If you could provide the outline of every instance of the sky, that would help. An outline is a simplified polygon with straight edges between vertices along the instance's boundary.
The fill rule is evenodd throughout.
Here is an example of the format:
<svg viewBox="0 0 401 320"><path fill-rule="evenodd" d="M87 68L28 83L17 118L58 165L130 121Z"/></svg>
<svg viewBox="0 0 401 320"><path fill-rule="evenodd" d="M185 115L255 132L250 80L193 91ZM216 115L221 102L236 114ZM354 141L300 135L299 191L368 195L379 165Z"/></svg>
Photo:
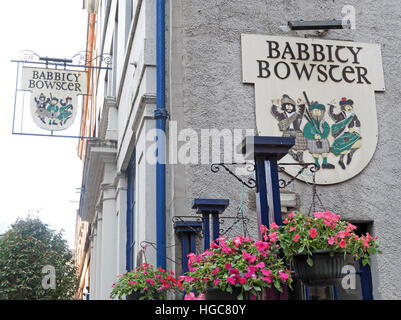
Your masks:
<svg viewBox="0 0 401 320"><path fill-rule="evenodd" d="M82 7L82 0L12 0L0 12L0 30L3 43L0 50L0 92L4 100L1 104L0 131L1 146L0 157L0 234L4 233L17 218L24 218L30 215L39 218L51 228L58 231L63 230L64 236L72 249L74 244L76 212L78 208L80 195L76 191L81 185L83 164L77 155L78 139L13 135L12 130L17 64L10 61L20 59L20 51L31 50L43 57L69 58L85 49L87 13ZM79 129L79 110L76 120ZM31 120L23 118L27 124ZM20 123L18 116L15 123Z"/></svg>

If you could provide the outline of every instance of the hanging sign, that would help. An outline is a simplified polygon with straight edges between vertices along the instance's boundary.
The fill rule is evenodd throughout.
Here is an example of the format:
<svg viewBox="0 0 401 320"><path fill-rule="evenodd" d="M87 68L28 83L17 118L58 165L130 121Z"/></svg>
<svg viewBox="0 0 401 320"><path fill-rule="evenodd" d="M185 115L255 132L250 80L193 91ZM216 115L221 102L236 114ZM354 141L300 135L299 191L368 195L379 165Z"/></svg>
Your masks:
<svg viewBox="0 0 401 320"><path fill-rule="evenodd" d="M74 122L77 112L78 95L87 94L87 73L73 70L51 69L43 68L23 67L23 89L31 92L30 104L31 108L31 113L34 123L41 128L46 130L55 131L64 130L70 127Z"/></svg>
<svg viewBox="0 0 401 320"><path fill-rule="evenodd" d="M264 136L272 136L295 137L295 144L287 156L280 161L284 162L315 163L318 170L315 176L316 184L334 184L350 179L363 170L372 158L376 148L378 137L378 128L375 98L375 91L384 91L384 81L380 46L376 44L360 43L353 42L243 34L242 43L243 82L255 84L255 104L256 122L258 134ZM299 168L285 168L287 172L294 176L298 173ZM298 180L306 177L298 176Z"/></svg>

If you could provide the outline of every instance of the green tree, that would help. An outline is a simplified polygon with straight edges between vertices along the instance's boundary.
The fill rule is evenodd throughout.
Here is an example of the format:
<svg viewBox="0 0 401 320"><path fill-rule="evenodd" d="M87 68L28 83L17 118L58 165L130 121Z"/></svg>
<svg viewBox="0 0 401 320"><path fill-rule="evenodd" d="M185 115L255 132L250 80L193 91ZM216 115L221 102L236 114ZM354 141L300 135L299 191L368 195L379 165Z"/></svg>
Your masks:
<svg viewBox="0 0 401 320"><path fill-rule="evenodd" d="M0 300L50 300L63 299L61 300L73 299L77 286L76 269L74 266L72 253L68 246L67 241L63 239L62 232L57 232L48 228L48 226L36 218L28 218L24 220L18 219L0 239Z"/></svg>

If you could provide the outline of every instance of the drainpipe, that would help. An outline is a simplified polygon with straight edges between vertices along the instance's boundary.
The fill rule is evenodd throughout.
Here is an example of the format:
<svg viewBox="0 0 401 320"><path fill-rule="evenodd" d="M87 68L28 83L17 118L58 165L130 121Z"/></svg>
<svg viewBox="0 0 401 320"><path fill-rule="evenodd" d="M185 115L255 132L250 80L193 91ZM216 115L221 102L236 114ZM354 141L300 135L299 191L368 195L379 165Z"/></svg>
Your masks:
<svg viewBox="0 0 401 320"><path fill-rule="evenodd" d="M165 167L166 141L166 125L167 113L165 105L165 0L157 0L156 5L156 64L157 80L156 109L154 115L156 120L157 138L157 152L156 156L157 160L156 167L156 236L157 258L157 266L166 269L166 171Z"/></svg>

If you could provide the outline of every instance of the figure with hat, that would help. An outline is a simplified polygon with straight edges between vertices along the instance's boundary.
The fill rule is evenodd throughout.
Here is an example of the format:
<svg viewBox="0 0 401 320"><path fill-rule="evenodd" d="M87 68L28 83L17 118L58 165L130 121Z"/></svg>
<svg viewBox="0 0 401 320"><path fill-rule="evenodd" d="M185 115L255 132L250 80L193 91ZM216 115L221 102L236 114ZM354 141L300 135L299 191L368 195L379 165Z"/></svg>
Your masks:
<svg viewBox="0 0 401 320"><path fill-rule="evenodd" d="M346 164L349 165L351 163L352 157L356 150L360 148L362 143L360 132L360 128L361 124L357 116L355 115L353 105L354 104L353 100L343 97L339 102L341 113L335 113L334 110L336 107L334 99L330 105L329 116L336 122L331 127L332 135L335 139L335 140L331 147L331 152L337 156L340 156L339 163L341 167L345 170L344 158L347 154Z"/></svg>
<svg viewBox="0 0 401 320"><path fill-rule="evenodd" d="M307 141L303 134L301 129L301 125L305 109L305 102L300 98L297 99L297 105L293 99L291 99L288 95L284 94L281 99L272 100L273 104L271 110L272 115L279 121L278 125L281 132L283 132L283 137L295 137L295 145L289 150L289 154L299 163L303 163L303 153L307 148ZM282 105L279 108L279 102Z"/></svg>
<svg viewBox="0 0 401 320"><path fill-rule="evenodd" d="M323 160L321 168L325 169L333 169L336 167L328 162L327 157L330 150L330 146L329 142L327 138L330 133L330 126L324 119L326 109L324 105L317 102L312 102L309 106L305 116L307 116L308 121L304 127L303 132L304 136L307 140L307 146L309 151L313 157L316 165L316 170L320 169L319 159L321 156Z"/></svg>
<svg viewBox="0 0 401 320"><path fill-rule="evenodd" d="M59 107L58 105L59 99L55 97L51 97L49 104L47 107L47 113L49 120L49 125L57 125L59 124L55 121L59 115Z"/></svg>

